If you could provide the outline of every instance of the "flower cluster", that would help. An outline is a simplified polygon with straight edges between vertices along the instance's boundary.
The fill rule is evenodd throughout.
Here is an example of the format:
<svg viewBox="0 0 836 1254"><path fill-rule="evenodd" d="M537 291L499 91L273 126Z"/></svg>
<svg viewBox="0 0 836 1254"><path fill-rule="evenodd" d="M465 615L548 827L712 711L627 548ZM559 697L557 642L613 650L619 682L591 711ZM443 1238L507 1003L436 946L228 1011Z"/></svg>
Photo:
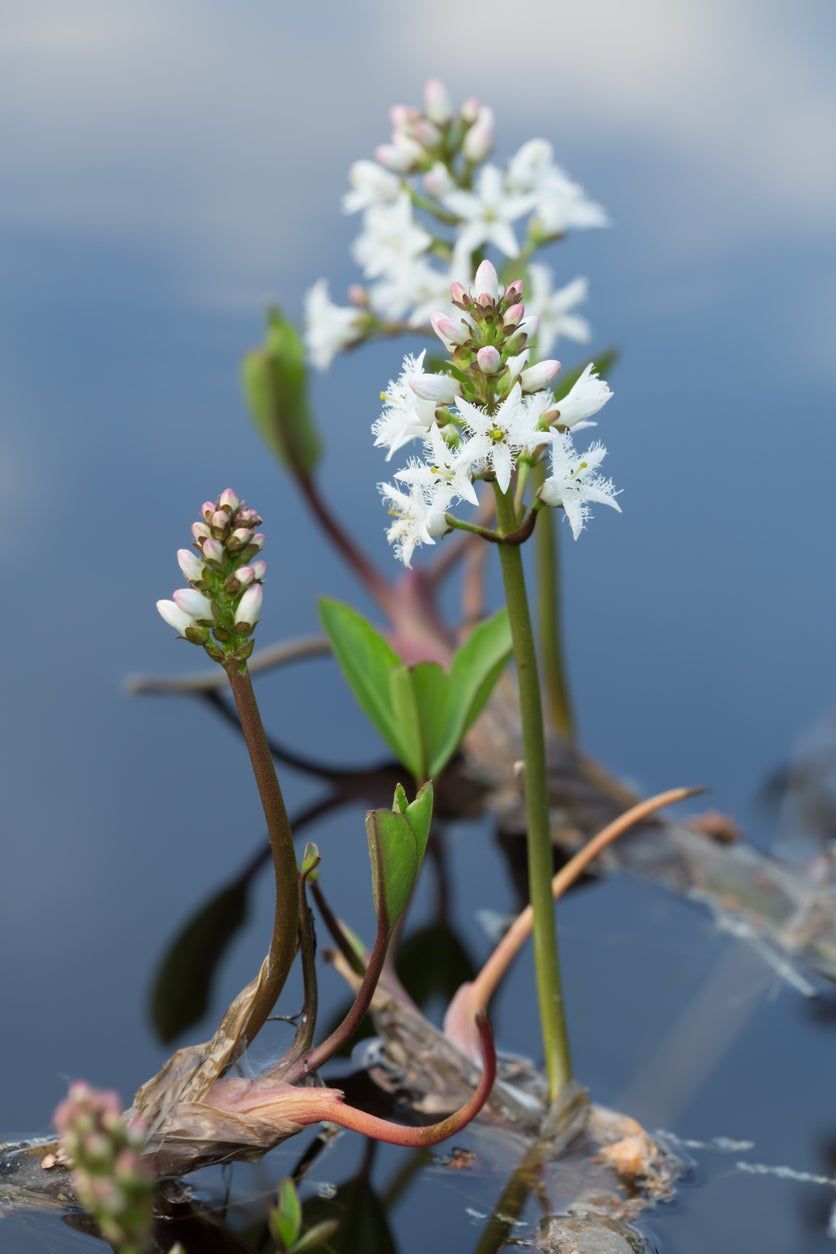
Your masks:
<svg viewBox="0 0 836 1254"><path fill-rule="evenodd" d="M54 1123L62 1138L62 1154L69 1162L78 1199L96 1221L104 1238L116 1249L138 1251L146 1248L152 1227L154 1178L141 1156L145 1140L142 1128L136 1122L126 1122L121 1113L121 1103L116 1093L95 1091L82 1081L71 1085L67 1098L55 1110Z"/></svg>
<svg viewBox="0 0 836 1254"><path fill-rule="evenodd" d="M264 536L256 530L262 521L256 511L246 506L231 489L226 489L216 500L203 502L200 520L192 524L193 549L178 549L177 560L188 586L175 591L171 600L159 600L156 607L163 619L185 639L204 648L213 659L223 664L246 661L253 649L252 631L260 616L266 563L255 559L264 544Z"/></svg>
<svg viewBox="0 0 836 1254"><path fill-rule="evenodd" d="M509 259L530 258L538 248L564 236L569 229L606 226L606 215L555 162L552 146L546 139L530 139L503 168L488 160L493 150L494 118L491 108L471 99L455 110L444 84L432 79L425 87L423 109L399 104L391 110L392 140L376 149L375 160L359 160L349 168L350 189L342 201L346 214L362 213L362 227L352 249L368 283L350 288L350 305L333 303L325 278L317 281L306 298L306 338L309 357L318 368L325 370L338 352L372 337L404 329L425 328L434 309L453 313L448 294L451 282L471 283L475 261L490 247ZM551 270L540 263L531 273L530 311L541 317L541 349L547 353L560 335L584 343L590 334L587 322L574 311L587 294L586 280L578 279L555 290Z"/></svg>
<svg viewBox="0 0 836 1254"><path fill-rule="evenodd" d="M557 399L549 387L561 368L554 359L531 361L532 345L538 331L538 321L523 305L524 282L518 279L503 287L491 262L481 262L471 291L454 281L449 296L455 313L437 312L431 316L432 327L450 355L442 372L425 371L425 354L405 357L401 374L382 394L384 409L372 428L376 445L387 449L387 459L403 446L420 439L424 458L414 457L379 489L393 519L386 534L400 560L409 567L416 545L431 544L457 523L448 512L459 501L478 503L474 480L491 479L502 493L508 493L515 473L527 472L549 453L551 464L535 503L563 507L575 538L580 534L593 502L619 509L613 484L597 472L606 449L596 442L583 455L576 453L570 433L595 424L590 421L613 394L589 364L563 397Z"/></svg>

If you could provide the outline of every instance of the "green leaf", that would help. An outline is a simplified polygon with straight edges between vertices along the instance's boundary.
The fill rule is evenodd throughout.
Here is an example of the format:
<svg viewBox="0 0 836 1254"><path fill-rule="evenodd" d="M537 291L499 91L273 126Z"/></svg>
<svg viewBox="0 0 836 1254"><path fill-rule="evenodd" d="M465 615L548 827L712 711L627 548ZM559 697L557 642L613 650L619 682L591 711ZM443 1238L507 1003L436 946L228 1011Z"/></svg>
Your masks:
<svg viewBox="0 0 836 1254"><path fill-rule="evenodd" d="M345 678L359 704L376 729L402 762L407 764L414 759L412 740L414 729L401 730L393 707L392 673L404 664L381 634L361 615L343 603L324 598L319 601L320 619Z"/></svg>
<svg viewBox="0 0 836 1254"><path fill-rule="evenodd" d="M302 1211L296 1187L290 1178L286 1178L281 1181L278 1191L278 1205L270 1211L270 1225L272 1237L286 1250L291 1250L300 1233L302 1221Z"/></svg>
<svg viewBox="0 0 836 1254"><path fill-rule="evenodd" d="M397 810L379 810L367 812L366 825L372 874L373 897L376 914L389 935L394 930L408 903L423 860L431 823L433 794L432 784L426 784L404 814Z"/></svg>
<svg viewBox="0 0 836 1254"><path fill-rule="evenodd" d="M412 671L402 663L390 672L390 693L392 713L400 748L396 750L401 762L409 771L415 780L422 781L428 778L428 759L424 744L422 714L417 703Z"/></svg>
<svg viewBox="0 0 836 1254"><path fill-rule="evenodd" d="M338 1230L340 1225L337 1219L323 1221L308 1229L293 1246L292 1254L303 1254L307 1251L314 1249L330 1239Z"/></svg>
<svg viewBox="0 0 836 1254"><path fill-rule="evenodd" d="M270 448L291 471L306 476L310 475L321 456L321 445L310 411L307 392L307 371L303 343L297 330L275 307L268 311L265 345L245 355L242 368L242 384L247 403L258 430Z"/></svg>
<svg viewBox="0 0 836 1254"><path fill-rule="evenodd" d="M434 732L429 759L429 776L437 777L458 748L463 737L484 706L511 654L512 642L507 610L503 608L476 627L468 639L455 653L447 683L448 691L443 716L426 714L427 719L434 718ZM430 693L433 700L438 700L438 696Z"/></svg>
<svg viewBox="0 0 836 1254"><path fill-rule="evenodd" d="M244 924L247 914L248 881L238 881L225 887L199 909L178 932L164 956L155 976L150 998L150 1017L159 1039L164 1043L168 1043L197 1023L207 1012L215 972L230 942Z"/></svg>

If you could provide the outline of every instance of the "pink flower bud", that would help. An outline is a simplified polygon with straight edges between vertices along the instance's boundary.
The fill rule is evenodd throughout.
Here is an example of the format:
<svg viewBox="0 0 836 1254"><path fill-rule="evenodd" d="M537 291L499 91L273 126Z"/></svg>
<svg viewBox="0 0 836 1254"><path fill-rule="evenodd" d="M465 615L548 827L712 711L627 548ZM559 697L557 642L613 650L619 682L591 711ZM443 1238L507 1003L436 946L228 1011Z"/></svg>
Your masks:
<svg viewBox="0 0 836 1254"><path fill-rule="evenodd" d="M191 582L197 582L202 578L204 569L204 563L191 550L185 549L179 549L177 552L177 560L184 577Z"/></svg>
<svg viewBox="0 0 836 1254"><path fill-rule="evenodd" d="M536 364L523 371L520 378L524 392L533 392L541 390L557 375L561 367L561 363L553 359L547 359Z"/></svg>
<svg viewBox="0 0 836 1254"><path fill-rule="evenodd" d="M224 546L216 539L209 537L203 541L202 549L204 557L209 561L220 563L224 560L225 552Z"/></svg>
<svg viewBox="0 0 836 1254"><path fill-rule="evenodd" d="M470 329L460 320L456 320L443 313L434 313L431 317L431 323L434 330L443 343L447 346L464 344L470 338Z"/></svg>
<svg viewBox="0 0 836 1254"><path fill-rule="evenodd" d="M212 620L213 616L211 603L205 595L195 588L177 589L173 594L173 599L176 605L185 613L195 619Z"/></svg>
<svg viewBox="0 0 836 1254"><path fill-rule="evenodd" d="M229 521L229 515L226 510L220 509L213 514L211 521L211 526L216 529L225 530Z"/></svg>
<svg viewBox="0 0 836 1254"><path fill-rule="evenodd" d="M494 124L493 111L486 107L481 107L478 118L465 135L462 146L462 150L466 159L473 165L483 161L489 154L493 146L494 136Z"/></svg>
<svg viewBox="0 0 836 1254"><path fill-rule="evenodd" d="M453 112L450 96L444 84L436 77L427 82L424 88L424 105L427 117L437 124L444 124L451 119Z"/></svg>
<svg viewBox="0 0 836 1254"><path fill-rule="evenodd" d="M486 259L480 263L475 275L473 293L477 298L485 295L489 296L492 300L497 298L499 291L498 275L495 268L490 261Z"/></svg>
<svg viewBox="0 0 836 1254"><path fill-rule="evenodd" d="M525 308L522 303L518 303L511 306L506 312L503 319L503 326L507 329L512 329L520 325L525 313Z"/></svg>
<svg viewBox="0 0 836 1254"><path fill-rule="evenodd" d="M523 279L516 279L507 286L504 296L505 300L510 303L520 300L524 292L525 284Z"/></svg>
<svg viewBox="0 0 836 1254"><path fill-rule="evenodd" d="M257 533L250 539L250 544L255 545L258 550L264 545L266 537L263 533Z"/></svg>
<svg viewBox="0 0 836 1254"><path fill-rule="evenodd" d="M259 619L263 597L263 590L261 584L257 582L250 585L242 596L235 613L235 620L236 626L243 625L253 627Z"/></svg>
<svg viewBox="0 0 836 1254"><path fill-rule="evenodd" d="M410 133L424 148L431 149L436 147L439 143L441 138L441 134L433 122L427 119L419 119L410 127Z"/></svg>
<svg viewBox="0 0 836 1254"><path fill-rule="evenodd" d="M394 128L401 129L418 116L418 109L414 106L409 106L400 104L392 105L389 111L390 122Z"/></svg>
<svg viewBox="0 0 836 1254"><path fill-rule="evenodd" d="M500 368L502 364L501 355L495 347L491 346L484 346L477 353L477 361L481 370L486 374L491 375L496 373Z"/></svg>
<svg viewBox="0 0 836 1254"><path fill-rule="evenodd" d="M249 508L241 509L236 513L234 519L235 526L245 526L253 528L260 524L262 521L256 510Z"/></svg>
<svg viewBox="0 0 836 1254"><path fill-rule="evenodd" d="M262 560L258 560L253 562L251 567L254 573L254 580L261 582L265 578L267 566L266 562Z"/></svg>
<svg viewBox="0 0 836 1254"><path fill-rule="evenodd" d="M218 499L218 506L221 508L226 508L233 513L239 508L240 500L231 488L226 488L220 495Z"/></svg>
<svg viewBox="0 0 836 1254"><path fill-rule="evenodd" d="M380 164L398 173L406 172L423 159L423 150L419 144L405 136L398 136L396 143L381 145L375 151L375 157Z"/></svg>
<svg viewBox="0 0 836 1254"><path fill-rule="evenodd" d="M248 528L239 528L234 529L230 537L230 541L234 541L234 547L242 548L249 544L253 535L252 531Z"/></svg>
<svg viewBox="0 0 836 1254"><path fill-rule="evenodd" d="M202 540L208 538L211 534L209 527L204 523L195 522L191 526L191 531L195 541L199 543Z"/></svg>
<svg viewBox="0 0 836 1254"><path fill-rule="evenodd" d="M235 579L241 588L245 588L255 580L255 572L253 567L249 565L243 565L236 570L234 575Z"/></svg>
<svg viewBox="0 0 836 1254"><path fill-rule="evenodd" d="M216 507L215 503L211 501L205 501L201 508L201 513L204 520L208 522L215 511Z"/></svg>
<svg viewBox="0 0 836 1254"><path fill-rule="evenodd" d="M182 636L185 636L186 629L194 625L194 619L173 601L164 599L156 601L156 608L164 621Z"/></svg>
<svg viewBox="0 0 836 1254"><path fill-rule="evenodd" d="M368 294L365 288L359 284L353 284L348 287L347 295L350 302L356 306L365 308L368 304Z"/></svg>
<svg viewBox="0 0 836 1254"><path fill-rule="evenodd" d="M460 392L460 386L457 380L442 374L419 374L410 380L410 387L420 398L440 404L450 404L457 398Z"/></svg>
<svg viewBox="0 0 836 1254"><path fill-rule="evenodd" d="M436 198L440 199L453 189L454 183L446 166L441 162L437 162L424 177L424 187L428 194Z"/></svg>
<svg viewBox="0 0 836 1254"><path fill-rule="evenodd" d="M462 119L466 122L471 123L475 121L479 114L481 107L479 100L474 97L470 97L462 104L460 112Z"/></svg>
<svg viewBox="0 0 836 1254"><path fill-rule="evenodd" d="M451 298L453 302L457 304L461 303L468 294L463 284L458 281L454 281L450 287Z"/></svg>

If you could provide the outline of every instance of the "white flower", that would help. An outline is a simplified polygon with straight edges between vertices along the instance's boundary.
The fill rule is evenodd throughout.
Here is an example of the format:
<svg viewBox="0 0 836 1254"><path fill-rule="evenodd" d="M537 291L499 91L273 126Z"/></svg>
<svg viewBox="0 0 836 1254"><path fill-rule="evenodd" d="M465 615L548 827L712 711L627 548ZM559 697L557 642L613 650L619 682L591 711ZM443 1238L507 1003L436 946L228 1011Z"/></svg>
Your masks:
<svg viewBox="0 0 836 1254"><path fill-rule="evenodd" d="M326 370L336 354L344 349L357 338L365 315L361 309L339 306L331 302L327 280L320 278L307 293L305 301L305 338L309 355L317 369Z"/></svg>
<svg viewBox="0 0 836 1254"><path fill-rule="evenodd" d="M204 563L193 551L186 549L179 549L177 552L177 560L181 570L186 579L192 582L199 582L202 578L205 567Z"/></svg>
<svg viewBox="0 0 836 1254"><path fill-rule="evenodd" d="M432 236L414 220L409 194L404 192L392 204L374 204L366 211L362 234L354 241L353 254L358 263L362 266L367 277L376 277L396 273L426 250L432 242Z"/></svg>
<svg viewBox="0 0 836 1254"><path fill-rule="evenodd" d="M457 401L457 408L471 436L462 448L461 456L471 467L483 465L493 470L500 490L506 492L510 484L511 476L517 456L525 450L533 448L553 438L554 432L538 430L531 408L522 399L520 386L517 382L496 413L491 414L461 398Z"/></svg>
<svg viewBox="0 0 836 1254"><path fill-rule="evenodd" d="M471 477L471 463L449 446L438 425L434 423L430 428L428 437L425 441L427 462L413 459L406 468L396 473L396 478L410 485L418 485L424 488L429 497L446 493L445 508L451 501L465 499L478 506L478 499Z"/></svg>
<svg viewBox="0 0 836 1254"><path fill-rule="evenodd" d="M561 288L553 290L552 283L553 275L548 266L532 263L529 267L529 287L527 295L527 311L538 317L538 348L546 355L559 337L564 336L579 343L586 343L590 338L590 327L586 319L572 312L575 306L587 298L588 284L586 278L577 278Z"/></svg>
<svg viewBox="0 0 836 1254"><path fill-rule="evenodd" d="M376 283L370 289L369 294L373 309L386 319L396 320L407 315L411 326L421 326L428 324L431 314L440 308L453 310L450 298L450 275L434 268L421 256L402 266Z"/></svg>
<svg viewBox="0 0 836 1254"><path fill-rule="evenodd" d="M387 531L387 540L393 545L396 556L406 566L410 568L415 547L424 544L435 544L435 536L440 536L448 529L443 517L453 495L446 492L434 493L431 499L420 484L412 484L407 494L391 484L383 483L378 486L382 496L389 506L389 514L394 518Z"/></svg>
<svg viewBox="0 0 836 1254"><path fill-rule="evenodd" d="M548 506L562 506L571 527L574 540L578 538L590 513L590 503L606 505L621 513L621 509L615 498L616 491L611 480L597 473L597 469L606 455L606 448L599 442L591 445L584 454L577 454L568 433L557 437L552 443L552 472L541 488L541 498Z"/></svg>
<svg viewBox="0 0 836 1254"><path fill-rule="evenodd" d="M482 168L474 191L454 190L443 198L443 204L461 219L455 250L458 268L466 268L471 254L478 248L491 244L510 257L519 255L519 245L510 223L529 211L533 207L534 199L531 195L509 193L504 189L501 171L490 163Z"/></svg>
<svg viewBox="0 0 836 1254"><path fill-rule="evenodd" d="M509 163L507 181L509 191L518 195L531 194L534 198L537 218L544 234L559 235L571 228L599 227L608 225L607 215L601 206L587 199L582 188L571 180L562 168L554 162L552 145L545 139L533 139L522 146Z"/></svg>
<svg viewBox="0 0 836 1254"><path fill-rule="evenodd" d="M263 589L260 582L256 582L249 585L243 594L238 604L235 614L236 626L242 625L252 627L258 622L263 602Z"/></svg>
<svg viewBox="0 0 836 1254"><path fill-rule="evenodd" d="M401 373L397 380L390 381L386 391L380 397L386 402L381 415L372 426L375 446L387 448L387 461L400 448L415 438L424 437L434 421L436 402L419 397L411 386L412 381L422 374L426 349L417 356L407 354L403 360Z"/></svg>
<svg viewBox="0 0 836 1254"><path fill-rule="evenodd" d="M204 620L213 621L213 614L212 605L208 598L198 590L190 587L183 589L178 589L173 594L173 601L181 610L195 620Z"/></svg>
<svg viewBox="0 0 836 1254"><path fill-rule="evenodd" d="M345 213L351 214L381 203L390 203L396 200L402 189L402 181L395 174L370 160L358 160L350 167L348 177L353 188L343 196L343 209Z"/></svg>
<svg viewBox="0 0 836 1254"><path fill-rule="evenodd" d="M598 376L594 363L589 363L565 397L556 402L559 413L559 421L562 426L571 427L579 426L599 411L613 395L607 383Z"/></svg>

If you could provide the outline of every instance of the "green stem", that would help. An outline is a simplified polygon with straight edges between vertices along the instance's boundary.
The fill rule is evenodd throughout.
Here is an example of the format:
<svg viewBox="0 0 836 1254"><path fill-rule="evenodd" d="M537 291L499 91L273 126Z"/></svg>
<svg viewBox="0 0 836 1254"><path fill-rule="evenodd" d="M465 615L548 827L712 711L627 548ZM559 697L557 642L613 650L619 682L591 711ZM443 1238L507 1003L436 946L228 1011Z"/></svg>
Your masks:
<svg viewBox="0 0 836 1254"><path fill-rule="evenodd" d="M575 720L564 657L561 612L561 581L559 539L556 533L554 510L543 509L538 519L535 538L538 630L547 712L551 725L571 742L575 740Z"/></svg>
<svg viewBox="0 0 836 1254"><path fill-rule="evenodd" d="M298 871L291 828L248 670L241 670L234 661L226 668L266 819L275 875L275 915L270 947L265 966L265 976L251 1006L248 1018L241 1035L246 1045L252 1041L269 1016L283 988L295 958L299 925Z"/></svg>
<svg viewBox="0 0 836 1254"><path fill-rule="evenodd" d="M537 662L521 552L517 546L500 545L499 550L516 664L524 747L524 772L529 890L534 922L533 944L537 991L550 1096L553 1101L562 1087L571 1077L571 1063L564 1011L551 883L553 865L549 815L544 733ZM495 489L499 527L504 532L513 532L517 525L512 494Z"/></svg>

